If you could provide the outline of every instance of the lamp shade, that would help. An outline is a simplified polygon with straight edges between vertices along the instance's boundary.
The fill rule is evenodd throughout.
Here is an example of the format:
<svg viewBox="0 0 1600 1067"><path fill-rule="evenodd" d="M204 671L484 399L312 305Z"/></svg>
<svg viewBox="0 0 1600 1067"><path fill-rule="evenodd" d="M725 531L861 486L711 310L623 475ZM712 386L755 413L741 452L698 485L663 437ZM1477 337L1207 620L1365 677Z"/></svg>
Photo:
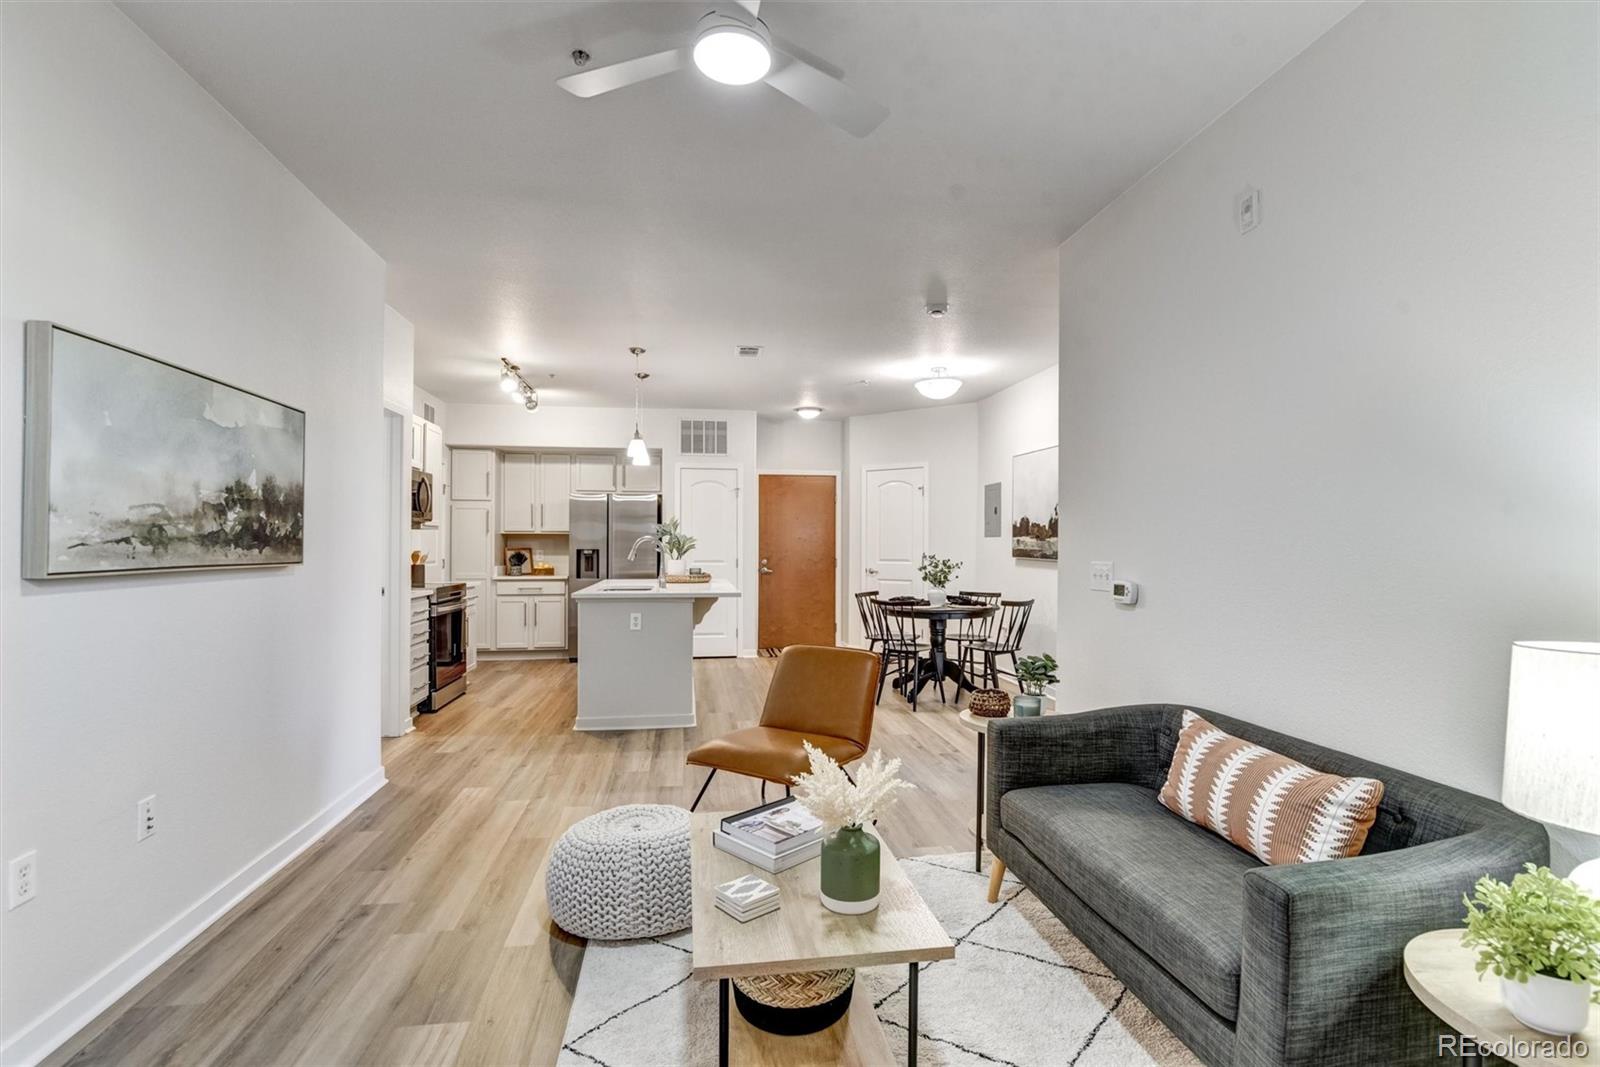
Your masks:
<svg viewBox="0 0 1600 1067"><path fill-rule="evenodd" d="M1566 642L1515 642L1512 649L1502 799L1507 807L1528 817L1586 833L1600 833L1600 643Z"/></svg>

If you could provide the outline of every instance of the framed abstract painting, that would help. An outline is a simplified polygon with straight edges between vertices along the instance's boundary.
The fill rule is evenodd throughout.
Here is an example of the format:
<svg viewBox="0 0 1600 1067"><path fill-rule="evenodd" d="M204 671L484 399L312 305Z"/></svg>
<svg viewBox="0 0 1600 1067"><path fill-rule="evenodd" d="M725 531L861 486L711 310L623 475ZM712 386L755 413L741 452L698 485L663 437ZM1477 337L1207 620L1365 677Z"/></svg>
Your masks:
<svg viewBox="0 0 1600 1067"><path fill-rule="evenodd" d="M23 570L28 579L290 565L304 561L305 413L301 410L54 323L33 321L26 323Z"/></svg>
<svg viewBox="0 0 1600 1067"><path fill-rule="evenodd" d="M1012 542L1011 557L1056 561L1058 557L1059 512L1058 447L1053 446L1014 456L1011 517Z"/></svg>

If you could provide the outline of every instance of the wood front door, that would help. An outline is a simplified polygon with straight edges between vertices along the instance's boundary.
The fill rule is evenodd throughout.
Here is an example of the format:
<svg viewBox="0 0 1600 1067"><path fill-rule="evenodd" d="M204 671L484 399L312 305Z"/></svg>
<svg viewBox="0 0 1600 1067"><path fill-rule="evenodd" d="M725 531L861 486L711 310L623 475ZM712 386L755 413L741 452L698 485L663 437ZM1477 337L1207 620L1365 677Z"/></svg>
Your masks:
<svg viewBox="0 0 1600 1067"><path fill-rule="evenodd" d="M836 635L836 479L830 475L761 475L759 505L760 533L759 646L780 649L795 644L834 646Z"/></svg>

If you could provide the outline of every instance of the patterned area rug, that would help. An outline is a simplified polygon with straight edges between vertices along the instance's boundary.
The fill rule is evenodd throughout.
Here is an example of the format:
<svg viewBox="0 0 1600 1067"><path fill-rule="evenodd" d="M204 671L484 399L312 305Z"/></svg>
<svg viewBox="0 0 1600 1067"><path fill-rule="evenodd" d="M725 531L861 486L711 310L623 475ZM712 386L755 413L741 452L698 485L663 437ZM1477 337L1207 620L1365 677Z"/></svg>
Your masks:
<svg viewBox="0 0 1600 1067"><path fill-rule="evenodd" d="M926 964L920 976L919 1063L941 1067L1072 1065L1079 1067L1191 1066L1199 1062L1035 897L1008 875L998 904L986 903L987 875L971 871L971 853L901 859L909 877L958 945L955 959ZM708 1065L716 1063L716 984L691 979L691 933L621 942L591 942L586 951L558 1063L571 1066L639 1067L664 1064ZM900 1063L905 1062L907 1007L904 967L861 969L856 994L870 997Z"/></svg>

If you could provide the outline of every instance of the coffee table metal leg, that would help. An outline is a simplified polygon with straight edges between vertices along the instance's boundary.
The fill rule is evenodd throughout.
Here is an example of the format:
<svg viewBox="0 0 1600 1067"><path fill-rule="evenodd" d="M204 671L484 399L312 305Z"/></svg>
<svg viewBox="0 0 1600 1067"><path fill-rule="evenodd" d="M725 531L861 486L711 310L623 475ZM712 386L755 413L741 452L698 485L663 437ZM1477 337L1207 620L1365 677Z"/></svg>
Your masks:
<svg viewBox="0 0 1600 1067"><path fill-rule="evenodd" d="M916 1067L918 1038L918 963L912 962L909 966L907 1067Z"/></svg>
<svg viewBox="0 0 1600 1067"><path fill-rule="evenodd" d="M986 750L986 735L981 731L978 735L977 750L976 792L975 853L975 872L981 873L982 867L984 803L984 785Z"/></svg>
<svg viewBox="0 0 1600 1067"><path fill-rule="evenodd" d="M718 1059L719 1067L728 1067L729 1061L729 994L730 979L723 978L719 980L719 1000Z"/></svg>

